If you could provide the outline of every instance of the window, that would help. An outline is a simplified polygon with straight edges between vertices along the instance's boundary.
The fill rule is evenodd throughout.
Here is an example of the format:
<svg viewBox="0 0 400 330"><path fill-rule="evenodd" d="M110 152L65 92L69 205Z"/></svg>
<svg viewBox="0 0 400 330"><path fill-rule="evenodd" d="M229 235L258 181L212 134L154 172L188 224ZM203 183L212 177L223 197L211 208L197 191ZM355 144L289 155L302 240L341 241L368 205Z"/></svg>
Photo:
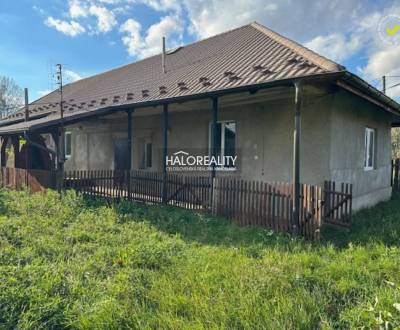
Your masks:
<svg viewBox="0 0 400 330"><path fill-rule="evenodd" d="M142 146L142 151L141 166L139 166L143 169L152 167L152 143L150 142L144 142Z"/></svg>
<svg viewBox="0 0 400 330"><path fill-rule="evenodd" d="M364 161L364 169L367 170L371 170L374 168L375 158L375 130L367 127L366 129L365 127L365 147L364 156L365 154Z"/></svg>
<svg viewBox="0 0 400 330"><path fill-rule="evenodd" d="M221 121L217 123L216 138L217 143L216 146L216 155L222 157L226 156L230 156L235 157L236 153L236 122L232 121ZM210 144L209 142L210 155L212 151L212 122L210 125L210 132L209 136ZM231 164L227 167L232 167L235 165Z"/></svg>
<svg viewBox="0 0 400 330"><path fill-rule="evenodd" d="M72 155L72 139L71 132L65 132L65 156L66 158L70 158Z"/></svg>

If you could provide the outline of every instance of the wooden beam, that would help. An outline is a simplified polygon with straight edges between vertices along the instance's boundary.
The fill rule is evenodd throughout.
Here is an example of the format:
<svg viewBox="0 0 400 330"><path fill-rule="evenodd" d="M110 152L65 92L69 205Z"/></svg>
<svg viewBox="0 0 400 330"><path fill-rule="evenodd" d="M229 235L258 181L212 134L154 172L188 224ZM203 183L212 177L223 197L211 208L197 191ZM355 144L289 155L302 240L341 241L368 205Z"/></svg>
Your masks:
<svg viewBox="0 0 400 330"><path fill-rule="evenodd" d="M14 153L14 168L18 168L19 164L19 148L20 144L19 141L19 137L20 136L16 135L11 137L12 141Z"/></svg>
<svg viewBox="0 0 400 330"><path fill-rule="evenodd" d="M293 200L294 198L293 206L293 218L292 231L294 235L298 235L300 222L300 151L301 129L301 109L303 98L303 86L301 81L294 81L295 89L295 103L294 126L294 132L293 155Z"/></svg>
<svg viewBox="0 0 400 330"><path fill-rule="evenodd" d="M6 166L6 149L8 142L9 137L8 136L4 136L2 137L1 152L1 166L4 167Z"/></svg>
<svg viewBox="0 0 400 330"><path fill-rule="evenodd" d="M215 157L218 155L216 155L217 147L217 131L218 111L218 98L216 97L212 99L212 113L211 134L211 155ZM212 178L215 178L216 171L215 168L215 162L213 162L212 169L212 175L211 173Z"/></svg>
<svg viewBox="0 0 400 330"><path fill-rule="evenodd" d="M128 122L127 129L127 140L128 151L127 149L128 155L128 167L127 165L129 172L132 168L133 161L132 159L133 151L132 153L133 143L133 135L132 116L133 112L134 114L134 109L132 109L127 111L127 118Z"/></svg>
<svg viewBox="0 0 400 330"><path fill-rule="evenodd" d="M132 157L133 135L132 118L132 114L135 110L133 109L127 111L128 121L127 134L128 138L127 145L128 151L127 149L128 155L128 162L127 166L128 170L127 175L127 180L128 200L132 199L131 198L131 179L132 161Z"/></svg>
<svg viewBox="0 0 400 330"><path fill-rule="evenodd" d="M167 174L166 163L168 152L168 104L164 104L163 107L163 172L162 193L162 199L163 203L167 203Z"/></svg>

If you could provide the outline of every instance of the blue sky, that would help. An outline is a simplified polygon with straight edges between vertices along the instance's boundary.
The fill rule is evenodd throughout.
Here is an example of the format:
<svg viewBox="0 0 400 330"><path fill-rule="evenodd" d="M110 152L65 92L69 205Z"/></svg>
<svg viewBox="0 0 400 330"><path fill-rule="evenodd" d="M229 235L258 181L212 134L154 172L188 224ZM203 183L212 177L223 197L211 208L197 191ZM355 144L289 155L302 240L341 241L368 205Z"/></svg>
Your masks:
<svg viewBox="0 0 400 330"><path fill-rule="evenodd" d="M14 78L20 86L29 88L31 101L55 87L51 74L56 63L63 63L69 82L141 59L160 51L161 36L166 35L169 48L195 41L253 21L257 21L288 37L293 39L344 65L350 70L379 87L381 75L400 75L400 32L389 41L380 33L380 27L395 24L398 15L400 25L400 1L347 0L315 1L271 0L103 0L2 0L0 4L0 74ZM390 95L397 98L400 94L400 88L394 88L389 91ZM398 82L400 78L389 78L388 85Z"/></svg>

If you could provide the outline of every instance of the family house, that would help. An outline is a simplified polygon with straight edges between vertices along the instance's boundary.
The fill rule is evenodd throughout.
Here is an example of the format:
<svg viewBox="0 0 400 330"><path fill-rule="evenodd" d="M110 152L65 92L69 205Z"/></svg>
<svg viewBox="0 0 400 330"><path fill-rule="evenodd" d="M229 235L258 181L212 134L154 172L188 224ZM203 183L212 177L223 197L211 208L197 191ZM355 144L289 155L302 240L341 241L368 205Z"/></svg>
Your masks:
<svg viewBox="0 0 400 330"><path fill-rule="evenodd" d="M1 157L2 166L41 168L63 167L67 170L111 170L140 169L144 171L162 172L166 170L166 157L179 152L195 155L236 156L236 163L228 167L211 166L212 176L236 176L244 179L268 182L299 182L320 185L326 180L353 183L353 209L370 206L391 196L391 125L399 120L400 105L340 65L284 37L257 23L247 25L197 42L63 86L61 107L59 90L29 104L29 109L14 114L0 121L0 133L3 142ZM64 145L59 140L59 131L64 138L65 165L61 156L55 154L56 144ZM14 146L15 154L12 161L5 151L8 146ZM28 142L23 146L19 145L18 136L24 136Z"/></svg>

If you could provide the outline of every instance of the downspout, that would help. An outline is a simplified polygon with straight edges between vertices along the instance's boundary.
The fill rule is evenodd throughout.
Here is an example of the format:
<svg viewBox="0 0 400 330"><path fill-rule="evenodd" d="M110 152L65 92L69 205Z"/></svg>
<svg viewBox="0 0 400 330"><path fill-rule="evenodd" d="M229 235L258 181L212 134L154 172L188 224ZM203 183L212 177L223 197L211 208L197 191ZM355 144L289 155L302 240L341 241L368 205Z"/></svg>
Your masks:
<svg viewBox="0 0 400 330"><path fill-rule="evenodd" d="M293 215L292 232L294 236L297 236L299 232L300 222L300 150L301 128L301 109L303 98L303 84L301 80L294 81L295 89L295 105L294 128L293 158Z"/></svg>

